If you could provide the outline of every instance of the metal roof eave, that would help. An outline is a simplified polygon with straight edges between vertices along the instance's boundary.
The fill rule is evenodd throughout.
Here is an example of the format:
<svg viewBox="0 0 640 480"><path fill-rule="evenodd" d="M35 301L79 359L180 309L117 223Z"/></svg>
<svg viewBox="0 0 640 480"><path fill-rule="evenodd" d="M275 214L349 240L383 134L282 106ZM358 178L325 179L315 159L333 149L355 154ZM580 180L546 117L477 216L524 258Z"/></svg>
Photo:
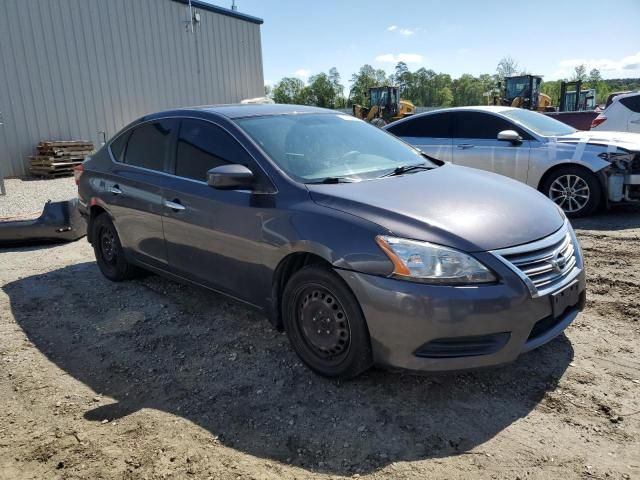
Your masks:
<svg viewBox="0 0 640 480"><path fill-rule="evenodd" d="M198 0L191 0L191 5L195 8L205 10L235 18L257 24L262 24L264 23L263 19L246 14L240 13L236 11L211 4ZM171 0L188 6L189 0Z"/></svg>

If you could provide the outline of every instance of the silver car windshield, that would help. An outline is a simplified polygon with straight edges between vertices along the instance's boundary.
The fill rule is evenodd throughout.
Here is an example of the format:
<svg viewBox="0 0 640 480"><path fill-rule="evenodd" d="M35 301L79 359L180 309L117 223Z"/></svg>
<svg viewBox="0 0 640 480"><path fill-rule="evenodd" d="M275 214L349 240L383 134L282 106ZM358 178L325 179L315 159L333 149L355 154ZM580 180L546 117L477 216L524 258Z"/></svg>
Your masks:
<svg viewBox="0 0 640 480"><path fill-rule="evenodd" d="M331 180L356 181L375 178L401 167L423 165L428 168L436 167L435 163L430 162L418 151L387 133L352 116L337 114L293 114L289 115L238 118L236 122L253 140L257 142L275 163L294 179L306 183L311 183Z"/></svg>
<svg viewBox="0 0 640 480"><path fill-rule="evenodd" d="M514 109L501 112L501 114L542 136L560 136L575 133L575 129L559 121L539 113L521 109Z"/></svg>

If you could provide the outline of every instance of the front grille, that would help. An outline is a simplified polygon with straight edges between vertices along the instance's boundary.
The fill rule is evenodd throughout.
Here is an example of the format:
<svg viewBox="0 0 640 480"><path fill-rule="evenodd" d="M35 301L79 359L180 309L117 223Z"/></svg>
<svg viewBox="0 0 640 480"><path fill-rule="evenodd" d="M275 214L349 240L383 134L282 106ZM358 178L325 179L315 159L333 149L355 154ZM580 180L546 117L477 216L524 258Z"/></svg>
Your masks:
<svg viewBox="0 0 640 480"><path fill-rule="evenodd" d="M575 248L571 235L566 224L561 230L546 238L532 243L493 252L509 265L513 269L518 272L523 279L527 279L532 293L539 294L550 290L561 283L577 266L577 260Z"/></svg>

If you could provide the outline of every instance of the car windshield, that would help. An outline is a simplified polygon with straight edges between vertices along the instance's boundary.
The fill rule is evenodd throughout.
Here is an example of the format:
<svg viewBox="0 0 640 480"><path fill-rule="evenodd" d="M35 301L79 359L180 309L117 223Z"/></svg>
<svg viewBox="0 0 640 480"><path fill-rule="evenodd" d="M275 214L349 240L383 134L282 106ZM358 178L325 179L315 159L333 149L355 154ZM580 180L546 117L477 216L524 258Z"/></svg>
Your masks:
<svg viewBox="0 0 640 480"><path fill-rule="evenodd" d="M521 109L514 109L501 112L503 115L525 127L542 136L560 136L575 133L575 129L559 121L539 113Z"/></svg>
<svg viewBox="0 0 640 480"><path fill-rule="evenodd" d="M423 165L430 168L437 167L419 152L391 135L377 128L351 116L339 114L293 114L277 116L249 117L236 120L237 124L251 137L256 141L277 165L293 178L304 183L311 183L331 180L356 181L374 178L393 171L398 167L413 165Z"/></svg>

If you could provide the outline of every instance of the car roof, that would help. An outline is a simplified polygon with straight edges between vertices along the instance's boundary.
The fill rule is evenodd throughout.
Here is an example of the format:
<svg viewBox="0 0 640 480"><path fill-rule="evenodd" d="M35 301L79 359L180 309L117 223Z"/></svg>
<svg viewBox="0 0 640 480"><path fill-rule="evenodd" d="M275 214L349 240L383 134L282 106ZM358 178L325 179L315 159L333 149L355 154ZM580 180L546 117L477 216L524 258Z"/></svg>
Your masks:
<svg viewBox="0 0 640 480"><path fill-rule="evenodd" d="M188 113L209 113L221 115L231 119L266 116L283 115L308 114L315 113L328 113L339 114L343 112L322 108L299 105L279 104L225 104L223 105L214 105L191 107L169 110L155 113L146 117L147 118L171 115L178 115Z"/></svg>
<svg viewBox="0 0 640 480"><path fill-rule="evenodd" d="M409 116L390 123L382 128L386 130L405 122L410 122L412 119L433 114L451 112L486 112L498 114L513 110L517 110L517 108L505 106L464 106L458 107L438 108Z"/></svg>
<svg viewBox="0 0 640 480"><path fill-rule="evenodd" d="M497 113L501 113L507 111L514 110L517 108L505 106L481 106L469 106L453 107L438 109L433 111L443 112L444 111L448 112L455 111L480 111ZM429 113L428 111L424 113Z"/></svg>

